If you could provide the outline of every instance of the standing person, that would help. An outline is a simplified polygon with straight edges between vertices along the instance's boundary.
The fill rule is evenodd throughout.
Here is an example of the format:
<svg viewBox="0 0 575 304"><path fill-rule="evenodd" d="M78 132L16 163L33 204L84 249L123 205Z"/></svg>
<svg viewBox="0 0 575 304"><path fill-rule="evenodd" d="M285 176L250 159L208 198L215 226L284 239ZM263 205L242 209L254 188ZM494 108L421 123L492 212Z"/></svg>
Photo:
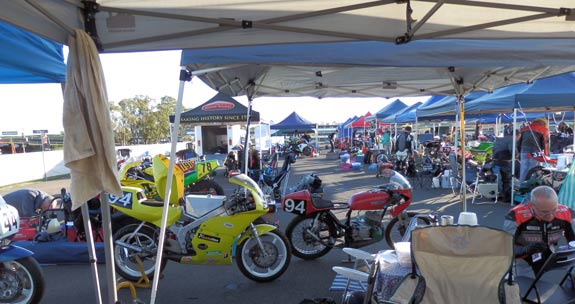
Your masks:
<svg viewBox="0 0 575 304"><path fill-rule="evenodd" d="M528 204L521 204L511 209L505 217L504 226L504 230L514 235L514 251L516 257L524 259L531 267L536 274L563 237L569 242L575 240L575 233L573 229L573 220L575 215L575 211L566 206L558 204L558 198L554 189L548 186L538 186L532 190Z"/></svg>
<svg viewBox="0 0 575 304"><path fill-rule="evenodd" d="M19 189L9 193L3 195L4 200L10 205L14 206L18 211L19 215L22 217L31 217L36 215L40 213L41 211L49 208L51 203L54 198L50 195L40 190L24 188L25 189Z"/></svg>
<svg viewBox="0 0 575 304"><path fill-rule="evenodd" d="M328 152L334 152L334 148L335 138L338 133L338 132L337 128L336 130L328 135L328 137L330 144L330 151Z"/></svg>
<svg viewBox="0 0 575 304"><path fill-rule="evenodd" d="M513 128L505 128L504 135L505 136L496 138L493 149L493 167L492 169L493 173L499 176L498 181L498 185L499 201L503 203L510 203L512 199L511 197L512 161L512 156L513 146L519 137L519 133L516 134L516 140L513 140Z"/></svg>
<svg viewBox="0 0 575 304"><path fill-rule="evenodd" d="M383 147L383 150L385 154L389 155L390 151L391 140L390 135L390 131L387 127L382 134L381 143Z"/></svg>
<svg viewBox="0 0 575 304"><path fill-rule="evenodd" d="M549 155L548 138L548 133L547 120L543 118L537 118L531 123L520 129L521 137L518 143L518 147L520 152L520 158L521 162L520 169L520 176L519 181L520 183L526 180L528 171L537 165L537 161L532 157L532 153L538 153L542 152L546 155Z"/></svg>
<svg viewBox="0 0 575 304"><path fill-rule="evenodd" d="M415 150L415 141L412 135L411 134L412 129L411 126L406 126L403 131L396 136L395 141L393 148L393 152L395 153L403 151L406 151L410 158L413 158L413 153Z"/></svg>

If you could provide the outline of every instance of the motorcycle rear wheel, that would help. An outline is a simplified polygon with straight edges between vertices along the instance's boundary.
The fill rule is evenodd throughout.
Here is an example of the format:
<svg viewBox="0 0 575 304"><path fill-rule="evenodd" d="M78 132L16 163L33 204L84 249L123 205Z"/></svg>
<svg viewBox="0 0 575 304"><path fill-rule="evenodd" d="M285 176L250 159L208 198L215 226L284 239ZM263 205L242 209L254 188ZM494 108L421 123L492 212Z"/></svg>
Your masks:
<svg viewBox="0 0 575 304"><path fill-rule="evenodd" d="M241 272L248 278L257 282L270 282L281 276L287 269L290 263L291 259L289 242L285 235L277 228L263 235L260 235L260 239L265 251L265 256L261 251L258 242L255 238L249 238L243 241L239 246L237 251L236 262Z"/></svg>
<svg viewBox="0 0 575 304"><path fill-rule="evenodd" d="M158 242L159 235L157 230L149 226L143 226L135 235L134 232L139 225L137 224L133 224L120 228L114 235L114 248L115 268L119 275L130 281L136 282L143 276L139 269L137 256L140 259L144 273L149 279L153 279L155 268L155 264L157 256ZM135 247L143 249L142 254L131 249L118 244L117 242L123 242ZM163 271L167 262L167 258L163 258L160 267L160 271Z"/></svg>
<svg viewBox="0 0 575 304"><path fill-rule="evenodd" d="M387 225L385 232L385 238L388 245L390 249L394 249L394 242L400 242L407 229L412 218L419 213L413 212L407 212L408 219L400 223L398 216L394 217ZM432 223L428 217L418 217L417 225L429 225Z"/></svg>
<svg viewBox="0 0 575 304"><path fill-rule="evenodd" d="M313 237L307 230L311 228L314 224L316 214L312 214L304 217L299 216L293 219L286 228L286 235L290 241L292 248L292 254L302 259L309 260L315 259L325 255L333 248L331 246L324 244L330 242L330 238L335 238L336 234L336 228L333 222L324 220L320 217L318 223L312 232L314 235ZM322 241L317 241L316 237L320 239Z"/></svg>
<svg viewBox="0 0 575 304"><path fill-rule="evenodd" d="M224 189L218 183L213 180L209 179L204 179L187 187L186 190L186 194L204 194L221 195L225 195Z"/></svg>
<svg viewBox="0 0 575 304"><path fill-rule="evenodd" d="M3 282L0 286L0 303L40 303L45 289L45 282L42 270L39 264L32 256L22 258L0 263L0 282Z"/></svg>

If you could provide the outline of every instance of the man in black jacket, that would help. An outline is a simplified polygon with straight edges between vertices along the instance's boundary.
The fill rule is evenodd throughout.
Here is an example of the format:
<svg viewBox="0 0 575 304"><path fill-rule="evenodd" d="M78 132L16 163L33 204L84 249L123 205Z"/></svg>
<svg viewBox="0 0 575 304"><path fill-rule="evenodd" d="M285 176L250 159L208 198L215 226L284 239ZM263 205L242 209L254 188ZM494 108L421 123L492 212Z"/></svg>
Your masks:
<svg viewBox="0 0 575 304"><path fill-rule="evenodd" d="M499 201L503 203L510 203L512 199L511 196L511 182L512 176L511 172L512 162L512 154L514 142L512 133L514 129L509 128L504 131L504 137L500 137L496 138L493 149L493 173L499 176L498 189L499 197ZM519 138L519 132L517 132L517 138Z"/></svg>

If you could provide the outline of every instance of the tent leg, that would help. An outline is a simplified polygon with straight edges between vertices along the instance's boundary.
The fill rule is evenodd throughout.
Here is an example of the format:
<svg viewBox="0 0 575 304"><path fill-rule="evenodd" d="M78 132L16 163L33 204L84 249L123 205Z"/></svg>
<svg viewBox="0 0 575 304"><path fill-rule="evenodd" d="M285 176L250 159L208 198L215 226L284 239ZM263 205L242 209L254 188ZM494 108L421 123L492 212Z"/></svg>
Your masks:
<svg viewBox="0 0 575 304"><path fill-rule="evenodd" d="M101 206L103 233L104 231L105 255L106 267L108 299L107 303L116 303L117 301L116 279L115 274L115 265L113 251L113 244L110 211L108 197L107 193L100 193ZM92 234L91 233L87 235L91 238Z"/></svg>
<svg viewBox="0 0 575 304"><path fill-rule="evenodd" d="M512 124L513 131L513 135L514 142L512 152L511 174L511 188L510 205L514 207L515 200L514 202L514 197L515 177L516 179L515 172L515 166L517 139L517 130L516 126L517 122L516 118L517 116L517 110L518 109L514 108L513 113L513 126Z"/></svg>
<svg viewBox="0 0 575 304"><path fill-rule="evenodd" d="M93 233L90 219L89 210L87 203L84 203L81 207L82 216L84 220L84 229L86 236L86 242L88 246L89 260L92 273L92 278L94 282L94 287L96 294L98 303L101 304L102 300L101 290L97 266L97 256L95 251Z"/></svg>

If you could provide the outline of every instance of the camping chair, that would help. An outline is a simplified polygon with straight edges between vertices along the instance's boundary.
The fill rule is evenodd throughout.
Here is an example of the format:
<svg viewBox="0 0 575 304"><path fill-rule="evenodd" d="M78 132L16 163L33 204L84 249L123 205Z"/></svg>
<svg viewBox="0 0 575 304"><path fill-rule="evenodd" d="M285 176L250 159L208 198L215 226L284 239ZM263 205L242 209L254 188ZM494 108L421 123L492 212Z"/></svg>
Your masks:
<svg viewBox="0 0 575 304"><path fill-rule="evenodd" d="M547 259L534 278L526 276L519 276L516 278L522 292L522 300L531 303L575 303L575 283L573 279L572 274L575 262L575 249L569 249L552 253ZM552 277L550 275L545 275L549 272L564 271L565 273L559 283L544 278Z"/></svg>
<svg viewBox="0 0 575 304"><path fill-rule="evenodd" d="M463 173L462 167L460 163L457 159L455 152L450 152L448 157L451 169L450 182L452 190L454 195L461 195L462 191L465 191L473 197L475 194L475 190L473 186L476 180L476 176L475 171L470 171L471 167L466 167L466 176L462 177Z"/></svg>
<svg viewBox="0 0 575 304"><path fill-rule="evenodd" d="M343 291L342 296L342 304L350 302L350 299L354 296L354 292L359 291L365 292L369 275L370 266L372 265L376 255L359 249L346 247L342 249L350 258L354 256L355 260L353 268L336 266L332 267L333 271L337 273L336 277L330 289L332 291ZM341 282L345 282L343 287L341 287Z"/></svg>
<svg viewBox="0 0 575 304"><path fill-rule="evenodd" d="M411 249L413 264L412 273L407 275L389 298L375 303L511 303L520 303L519 288L513 281L510 270L513 264L513 236L501 230L486 227L461 225L451 225L447 226L432 226L415 228L412 232ZM421 284L425 285L423 294L418 296L415 291L417 286Z"/></svg>

